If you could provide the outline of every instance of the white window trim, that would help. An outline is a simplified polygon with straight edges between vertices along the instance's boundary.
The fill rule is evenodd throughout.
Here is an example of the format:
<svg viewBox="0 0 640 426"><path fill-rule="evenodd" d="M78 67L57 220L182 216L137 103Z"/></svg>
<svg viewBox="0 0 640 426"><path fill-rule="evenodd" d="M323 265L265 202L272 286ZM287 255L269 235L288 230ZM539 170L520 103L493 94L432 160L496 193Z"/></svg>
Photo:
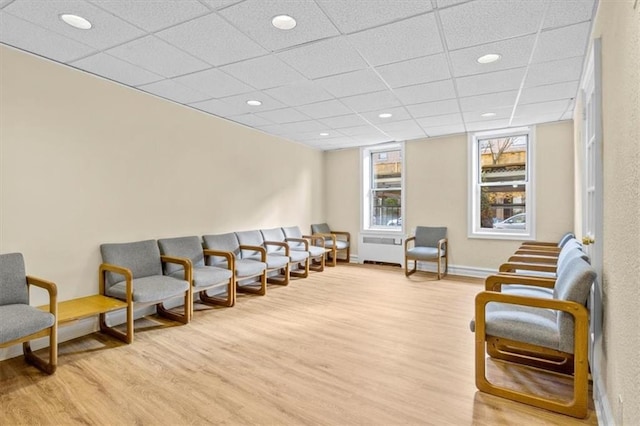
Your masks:
<svg viewBox="0 0 640 426"><path fill-rule="evenodd" d="M370 146L362 147L360 151L360 228L361 234L369 234L373 235L378 234L400 236L404 235L405 223L406 222L405 215L406 210L405 201L406 186L405 185L406 176L405 159L405 142L394 142ZM382 151L397 150L398 148L401 152L401 165L402 169L401 178L401 216L403 219L403 223L400 228L387 229L383 228L369 228L367 223L370 204L371 155L373 153Z"/></svg>
<svg viewBox="0 0 640 426"><path fill-rule="evenodd" d="M468 169L470 174L468 178L468 238L510 240L535 240L536 221L535 182L535 141L536 137L535 126L469 133L468 141ZM481 229L478 213L480 192L477 180L479 175L478 164L478 140L496 137L504 137L524 133L528 134L527 161L526 169L527 173L527 187L526 191L527 201L526 211L527 227L524 232L519 230L493 229Z"/></svg>

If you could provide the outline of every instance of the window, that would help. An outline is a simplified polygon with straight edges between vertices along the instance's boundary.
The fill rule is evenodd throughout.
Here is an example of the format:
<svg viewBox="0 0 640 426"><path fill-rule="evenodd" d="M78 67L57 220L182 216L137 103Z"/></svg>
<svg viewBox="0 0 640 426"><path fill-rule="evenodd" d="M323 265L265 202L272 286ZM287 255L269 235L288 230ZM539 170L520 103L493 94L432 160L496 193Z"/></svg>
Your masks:
<svg viewBox="0 0 640 426"><path fill-rule="evenodd" d="M534 225L533 156L534 132L532 128L521 128L502 131L484 132L470 135L470 190L469 237L514 239L534 238Z"/></svg>
<svg viewBox="0 0 640 426"><path fill-rule="evenodd" d="M403 203L403 188L404 184L403 173L404 163L403 159L404 147L403 143L394 143L365 148L361 149L362 159L362 230L402 231Z"/></svg>

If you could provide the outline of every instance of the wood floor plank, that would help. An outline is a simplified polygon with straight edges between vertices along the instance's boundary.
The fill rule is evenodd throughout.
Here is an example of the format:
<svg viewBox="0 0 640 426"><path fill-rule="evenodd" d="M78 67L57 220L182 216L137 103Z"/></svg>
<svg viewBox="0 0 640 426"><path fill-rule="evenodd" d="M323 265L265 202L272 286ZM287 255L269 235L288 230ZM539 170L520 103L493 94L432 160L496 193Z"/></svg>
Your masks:
<svg viewBox="0 0 640 426"><path fill-rule="evenodd" d="M598 424L593 409L586 420L578 420L477 392L474 384L473 357L474 337L469 328L475 294L483 289L481 281L451 277L437 282L432 274L418 273L407 279L400 268L342 265L294 281L287 287L270 286L267 296L240 295L235 308L196 309L192 323L184 326L153 317L136 322L136 341L128 346L98 333L61 344L58 371L49 377L17 358L0 363L0 424L190 424L333 425L448 424L509 425L514 424L591 425ZM508 383L524 382L545 389L563 388L563 382L552 377L538 377L499 365L488 370Z"/></svg>

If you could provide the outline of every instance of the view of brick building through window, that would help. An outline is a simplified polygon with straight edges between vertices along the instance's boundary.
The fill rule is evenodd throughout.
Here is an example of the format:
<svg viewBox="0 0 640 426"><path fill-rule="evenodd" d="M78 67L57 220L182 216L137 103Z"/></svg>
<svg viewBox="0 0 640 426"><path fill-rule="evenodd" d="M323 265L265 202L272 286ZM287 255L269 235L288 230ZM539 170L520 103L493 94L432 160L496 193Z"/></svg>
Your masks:
<svg viewBox="0 0 640 426"><path fill-rule="evenodd" d="M372 226L395 227L401 227L402 223L401 213L402 193L402 153L400 149L395 149L386 151L371 152L372 175L371 180L371 199L370 222Z"/></svg>

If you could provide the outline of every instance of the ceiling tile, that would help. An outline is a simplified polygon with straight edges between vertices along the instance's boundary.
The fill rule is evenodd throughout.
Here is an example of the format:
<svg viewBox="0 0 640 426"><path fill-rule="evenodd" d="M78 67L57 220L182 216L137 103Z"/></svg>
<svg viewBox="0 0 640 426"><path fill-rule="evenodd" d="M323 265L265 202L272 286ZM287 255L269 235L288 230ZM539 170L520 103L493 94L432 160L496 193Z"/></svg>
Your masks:
<svg viewBox="0 0 640 426"><path fill-rule="evenodd" d="M210 97L217 98L226 97L234 95L253 91L253 88L226 74L216 69L210 69L179 77L173 79L175 82L199 91L206 94Z"/></svg>
<svg viewBox="0 0 640 426"><path fill-rule="evenodd" d="M275 124L267 120L254 114L244 114L230 117L228 118L231 120L251 127L264 126Z"/></svg>
<svg viewBox="0 0 640 426"><path fill-rule="evenodd" d="M498 41L505 39L536 33L545 10L547 3L542 1L472 1L439 11L447 46L451 50Z"/></svg>
<svg viewBox="0 0 640 426"><path fill-rule="evenodd" d="M363 118L356 114L348 114L348 115L332 117L321 119L320 121L327 126L334 129L340 129L358 126L369 125Z"/></svg>
<svg viewBox="0 0 640 426"><path fill-rule="evenodd" d="M464 125L447 125L445 126L436 126L429 128L425 129L429 137L433 137L445 135L455 134L462 133L466 132Z"/></svg>
<svg viewBox="0 0 640 426"><path fill-rule="evenodd" d="M460 106L463 112L474 111L481 111L489 109L504 107L511 107L515 104L516 98L518 94L518 90L492 93L468 97L463 97L459 98Z"/></svg>
<svg viewBox="0 0 640 426"><path fill-rule="evenodd" d="M434 54L444 51L442 43L433 13L407 19L402 21L350 35L349 39L368 62L372 65L376 66Z"/></svg>
<svg viewBox="0 0 640 426"><path fill-rule="evenodd" d="M574 81L572 82L560 83L534 87L530 88L525 88L522 92L519 100L519 104L525 104L573 98L577 95L579 81Z"/></svg>
<svg viewBox="0 0 640 426"><path fill-rule="evenodd" d="M169 78L205 69L210 67L210 65L193 57L157 38L153 36L148 36L111 49L107 51L108 54L144 68L151 71Z"/></svg>
<svg viewBox="0 0 640 426"><path fill-rule="evenodd" d="M264 89L276 87L292 83L292 82L304 80L303 76L275 56L263 56L263 57L252 59L219 68L229 74L258 89Z"/></svg>
<svg viewBox="0 0 640 426"><path fill-rule="evenodd" d="M479 110L470 112L463 112L463 119L465 123L484 122L492 120L509 120L513 111L513 107L491 108L486 107ZM492 113L496 116L488 117L481 117L485 113Z"/></svg>
<svg viewBox="0 0 640 426"><path fill-rule="evenodd" d="M342 102L356 112L362 112L371 111L398 106L401 104L392 92L387 90L388 91L383 91L359 95L344 98L340 98Z"/></svg>
<svg viewBox="0 0 640 426"><path fill-rule="evenodd" d="M448 114L436 116L419 118L415 120L424 128L427 129L427 134L429 128L432 127L456 125L457 126L462 125L463 122L461 114Z"/></svg>
<svg viewBox="0 0 640 426"><path fill-rule="evenodd" d="M210 10L196 0L171 0L155 1L152 8L149 3L137 0L88 0L96 5L133 24L147 31L156 31L183 22L187 21L196 17L210 12Z"/></svg>
<svg viewBox="0 0 640 426"><path fill-rule="evenodd" d="M394 89L394 91L400 100L406 105L437 101L441 100L452 99L456 97L455 91L452 80L446 80L442 81L434 82Z"/></svg>
<svg viewBox="0 0 640 426"><path fill-rule="evenodd" d="M590 22L587 22L579 24L552 30L545 31L540 34L532 62L538 63L584 55L586 49L590 28Z"/></svg>
<svg viewBox="0 0 640 426"><path fill-rule="evenodd" d="M556 112L557 113L543 113L536 115L530 115L519 117L514 117L512 124L514 126L522 126L542 123L553 122L561 120L564 114Z"/></svg>
<svg viewBox="0 0 640 426"><path fill-rule="evenodd" d="M367 67L367 63L363 60L355 49L348 43L344 37L339 37L308 44L282 52L276 55L282 60L294 68L307 77L311 79L353 71L359 70Z"/></svg>
<svg viewBox="0 0 640 426"><path fill-rule="evenodd" d="M595 0L565 0L561 1L554 1L550 2L549 8L545 17L544 22L543 29L558 27L572 24L589 20L591 20L595 11L594 8Z"/></svg>
<svg viewBox="0 0 640 426"><path fill-rule="evenodd" d="M202 101L211 97L210 96L179 84L171 80L164 80L145 85L139 86L139 89L173 101L186 104Z"/></svg>
<svg viewBox="0 0 640 426"><path fill-rule="evenodd" d="M391 123L379 124L378 128L396 140L410 140L425 137L426 135L425 131L413 120L406 120Z"/></svg>
<svg viewBox="0 0 640 426"><path fill-rule="evenodd" d="M284 131L288 133L312 132L314 131L321 132L326 129L326 125L325 125L320 122L311 120L309 121L305 121L283 124L282 123L281 127Z"/></svg>
<svg viewBox="0 0 640 426"><path fill-rule="evenodd" d="M530 65L525 83L525 87L553 84L555 83L575 81L580 79L582 69L583 57L578 57L541 63Z"/></svg>
<svg viewBox="0 0 640 426"><path fill-rule="evenodd" d="M500 71L457 78L456 82L459 96L472 96L487 93L506 91L513 89L519 89L525 74L526 67Z"/></svg>
<svg viewBox="0 0 640 426"><path fill-rule="evenodd" d="M130 86L137 86L165 79L163 77L134 65L103 53L99 53L71 63L72 66Z"/></svg>
<svg viewBox="0 0 640 426"><path fill-rule="evenodd" d="M446 58L444 54L437 54L429 56L418 58L377 67L376 69L380 75L389 86L394 88L447 79L451 78Z"/></svg>
<svg viewBox="0 0 640 426"><path fill-rule="evenodd" d="M342 33L350 33L372 27L377 26L430 11L432 8L430 1L418 0L406 0L400 1L378 0L356 1L332 0L316 0Z"/></svg>
<svg viewBox="0 0 640 426"><path fill-rule="evenodd" d="M63 36L0 11L0 42L30 52L55 60L62 62L69 62L94 53L96 49Z"/></svg>
<svg viewBox="0 0 640 426"><path fill-rule="evenodd" d="M91 4L81 0L65 0L63 1L15 1L7 6L2 10L22 19L51 30L66 37L99 49L105 49L145 35L145 32L101 9ZM91 22L93 26L90 30L80 30L65 23L58 17L62 14L69 13L70 10Z"/></svg>
<svg viewBox="0 0 640 426"><path fill-rule="evenodd" d="M331 99L331 95L326 92L320 85L310 81L301 81L288 85L266 90L265 92L269 95L285 104L292 106L302 105Z"/></svg>
<svg viewBox="0 0 640 426"><path fill-rule="evenodd" d="M276 124L282 124L303 121L307 121L311 118L304 114L292 108L282 108L284 109L279 109L257 113L255 115Z"/></svg>
<svg viewBox="0 0 640 426"><path fill-rule="evenodd" d="M453 5L465 2L470 0L436 0L437 8L441 9L444 8L449 7Z"/></svg>
<svg viewBox="0 0 640 426"><path fill-rule="evenodd" d="M504 128L509 127L509 119L502 119L500 120L492 120L479 122L467 123L466 126L467 131L472 132L486 130L490 130Z"/></svg>
<svg viewBox="0 0 640 426"><path fill-rule="evenodd" d="M246 113L246 110L240 107L232 105L216 99L212 99L207 101L199 102L195 102L188 105L192 107L217 116L226 117L237 116Z"/></svg>
<svg viewBox="0 0 640 426"><path fill-rule="evenodd" d="M165 30L157 34L158 37L196 56L212 65L218 66L251 58L269 53L265 49L215 14L211 14Z"/></svg>
<svg viewBox="0 0 640 426"><path fill-rule="evenodd" d="M376 74L372 69L364 69L358 71L322 78L315 81L335 97L345 97L354 95L379 91L388 89L381 79Z"/></svg>
<svg viewBox="0 0 640 426"><path fill-rule="evenodd" d="M381 136L382 134L377 128L371 125L358 125L360 126L349 127L340 129L340 132L348 136L358 136L362 137L371 136Z"/></svg>
<svg viewBox="0 0 640 426"><path fill-rule="evenodd" d="M199 0L206 4L211 8L216 10L239 2L243 0Z"/></svg>
<svg viewBox="0 0 640 426"><path fill-rule="evenodd" d="M531 55L535 40L534 34L529 36L519 37L507 40L490 43L463 49L451 51L450 55L454 76L458 77L484 73L507 69L527 66ZM477 62L478 57L490 53L502 54L502 58L499 61L487 64L481 64Z"/></svg>
<svg viewBox="0 0 640 426"><path fill-rule="evenodd" d="M256 91L228 97L221 99L226 103L232 105L243 113L255 113L277 109L285 108L287 105L282 103L265 93ZM262 104L258 106L251 106L246 103L249 100L259 100ZM237 113L233 115L240 114Z"/></svg>
<svg viewBox="0 0 640 426"><path fill-rule="evenodd" d="M226 19L238 28L242 28L245 33L270 51L274 51L324 38L339 35L338 31L313 0L249 0L226 8L218 12ZM278 14L286 14L295 18L297 26L291 30L278 30L271 23L272 18Z"/></svg>
<svg viewBox="0 0 640 426"><path fill-rule="evenodd" d="M515 117L519 117L531 115L537 115L551 113L558 113L557 116L561 116L574 102L570 99L563 99L565 100L560 100L537 103L522 105L518 105L515 112Z"/></svg>
<svg viewBox="0 0 640 426"><path fill-rule="evenodd" d="M370 123L375 124L382 124L411 119L411 117L404 107L398 107L394 108L387 108L369 112L361 113L362 117L369 121ZM383 118L378 116L383 113L393 114L391 117Z"/></svg>
<svg viewBox="0 0 640 426"><path fill-rule="evenodd" d="M349 114L353 112L338 100L329 100L297 107L297 110L315 119L318 119Z"/></svg>
<svg viewBox="0 0 640 426"><path fill-rule="evenodd" d="M406 106L408 110L414 118L415 118L454 113L459 113L460 111L457 99L451 99L447 100L424 103Z"/></svg>

